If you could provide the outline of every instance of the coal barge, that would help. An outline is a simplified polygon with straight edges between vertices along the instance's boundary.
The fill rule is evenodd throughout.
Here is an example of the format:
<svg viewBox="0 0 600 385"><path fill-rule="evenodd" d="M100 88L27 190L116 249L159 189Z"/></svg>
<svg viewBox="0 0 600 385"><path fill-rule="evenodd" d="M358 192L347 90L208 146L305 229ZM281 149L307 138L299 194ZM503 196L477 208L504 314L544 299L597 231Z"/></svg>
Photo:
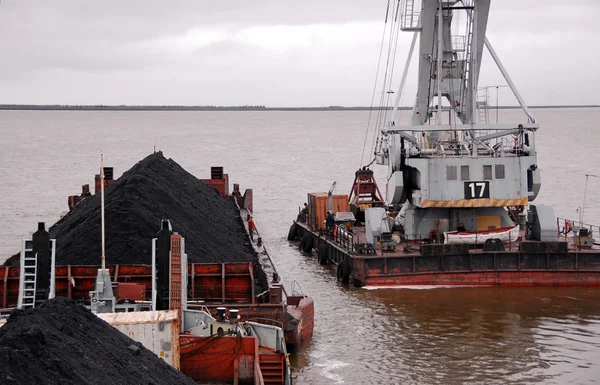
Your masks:
<svg viewBox="0 0 600 385"><path fill-rule="evenodd" d="M49 298L57 296L67 297L92 307L102 304L118 312L150 310L139 314L180 309L179 322L180 369L194 379L201 380L217 377L224 380L257 378L262 361L265 377L271 377L273 383L284 383L287 359L284 352L295 349L312 337L314 301L300 292L295 281L288 292L281 281L256 227L252 238L244 223L252 211L252 189L241 193L237 184L229 193L229 179L221 167L212 167L210 179L198 180L160 153L154 153L139 163L114 181L112 168L102 168L103 178L96 176L96 192L106 188L107 249L105 290L110 285L112 301L93 297L99 293L99 264L90 264L100 255L99 194L91 194L87 185L82 186L82 195L68 197L70 212L47 231L43 222L29 240L24 240L21 253L10 258L0 270L0 296L3 314L14 307L33 308ZM272 328L282 330L283 348L276 337L269 338L271 347L255 346L253 340L224 340L201 349L202 338L213 338L212 329L208 336L186 335L186 311L206 312L205 323L245 323L256 329ZM243 348L247 353L247 363L251 369L242 376L234 368L241 358L233 353ZM208 365L199 357L221 355L221 364ZM224 351L231 353L230 360L224 360ZM228 326L221 329L234 330L238 326ZM142 316L132 316L139 322ZM232 365L222 367L224 361Z"/></svg>
<svg viewBox="0 0 600 385"><path fill-rule="evenodd" d="M485 35L490 7L490 0L440 2L432 0L415 1L403 0L385 12L399 17L386 19L391 31L403 30L414 35L394 105L382 104L377 116L377 139L374 143L372 162L356 171L350 195L337 196L332 193L308 193L306 205L289 229L288 240L300 240L299 248L308 254L315 250L320 264L335 264L339 281L360 286L449 285L573 286L600 284L600 250L596 249L593 238L600 228L578 221L557 218L552 207L534 203L541 187L540 171L538 166L535 136L540 126L523 100ZM523 110L524 119L505 123L489 122L489 87L480 87L478 83L484 48L488 51ZM399 105L416 41L419 41L417 94L409 123L401 123ZM380 191L371 166L375 163L387 167L385 198ZM391 94L390 82L385 84L381 94ZM451 33L456 30L465 32L460 36Z"/></svg>

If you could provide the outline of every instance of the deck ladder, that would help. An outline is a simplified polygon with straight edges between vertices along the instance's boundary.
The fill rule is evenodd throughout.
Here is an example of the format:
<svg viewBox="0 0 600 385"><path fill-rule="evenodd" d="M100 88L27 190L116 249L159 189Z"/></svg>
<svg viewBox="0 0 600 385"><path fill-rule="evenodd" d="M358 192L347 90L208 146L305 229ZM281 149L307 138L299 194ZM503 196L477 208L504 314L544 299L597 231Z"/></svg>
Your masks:
<svg viewBox="0 0 600 385"><path fill-rule="evenodd" d="M27 309L35 307L36 293L37 263L37 255L34 255L33 250L33 240L23 240L20 261L20 283L18 297L18 307L22 309Z"/></svg>
<svg viewBox="0 0 600 385"><path fill-rule="evenodd" d="M45 300L54 298L55 294L55 269L56 239L50 239L50 276L49 289L38 292L36 283L37 279L38 262L37 253L34 253L32 239L22 240L22 247L20 257L20 280L17 307L23 309L35 308L36 303L44 302Z"/></svg>

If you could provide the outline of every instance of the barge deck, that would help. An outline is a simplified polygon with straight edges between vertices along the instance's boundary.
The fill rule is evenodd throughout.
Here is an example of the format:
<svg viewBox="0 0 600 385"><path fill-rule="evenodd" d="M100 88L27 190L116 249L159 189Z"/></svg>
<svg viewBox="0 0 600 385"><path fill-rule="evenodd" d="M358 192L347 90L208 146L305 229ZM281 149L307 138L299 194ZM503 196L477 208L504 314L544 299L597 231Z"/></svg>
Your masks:
<svg viewBox="0 0 600 385"><path fill-rule="evenodd" d="M358 245L364 244L364 227L353 227L352 237L342 236L339 232L335 237L329 238L321 231L312 229L306 222L296 221L294 239L300 240L299 245L302 251L312 254L314 248L318 261L322 264L335 264L337 279L343 283L353 282L356 287L372 286L434 285L492 286L600 286L600 250L582 248L573 242L564 241L548 242L535 242L523 241L524 232L522 229L520 238L504 245L504 250L489 251L464 244L437 244L413 242L405 242L398 245L394 251L386 252L379 249L363 251Z"/></svg>

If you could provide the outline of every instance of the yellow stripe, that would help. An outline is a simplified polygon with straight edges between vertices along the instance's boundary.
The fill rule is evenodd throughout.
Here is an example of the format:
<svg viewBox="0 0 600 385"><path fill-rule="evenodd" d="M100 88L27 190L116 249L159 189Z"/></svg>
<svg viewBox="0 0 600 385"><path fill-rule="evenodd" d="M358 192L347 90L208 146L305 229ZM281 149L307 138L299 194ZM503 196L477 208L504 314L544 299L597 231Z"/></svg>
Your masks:
<svg viewBox="0 0 600 385"><path fill-rule="evenodd" d="M449 200L421 200L421 207L425 208L429 208L433 207L438 208L457 208L490 207L522 206L528 205L528 198L524 197L519 199L493 199L489 198L473 199Z"/></svg>

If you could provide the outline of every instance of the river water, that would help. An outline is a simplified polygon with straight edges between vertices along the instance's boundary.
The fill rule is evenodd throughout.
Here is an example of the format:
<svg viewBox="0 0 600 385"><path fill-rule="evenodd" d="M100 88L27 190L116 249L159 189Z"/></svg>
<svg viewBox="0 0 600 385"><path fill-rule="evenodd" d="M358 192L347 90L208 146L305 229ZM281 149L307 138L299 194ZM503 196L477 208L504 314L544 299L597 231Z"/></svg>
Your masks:
<svg viewBox="0 0 600 385"><path fill-rule="evenodd" d="M0 111L0 261L19 250L21 239L36 230L38 220L53 224L67 209L67 195L79 194L82 184L91 183L99 168L99 153L104 152L106 165L115 167L116 178L156 148L201 179L209 176L211 166L224 166L232 181L255 191L255 219L282 279L288 285L293 281L315 300L315 332L313 340L292 357L296 384L468 384L527 384L580 384L600 382L600 368L596 363L600 356L600 290L596 288L468 288L359 289L338 284L330 268L325 268L298 252L297 246L285 240L289 228L308 192L327 191L334 180L338 183L336 193L348 194L365 143L370 154L371 134L364 140L369 111L216 111L212 112L124 111ZM553 204L557 215L578 218L577 207L582 206L586 174L598 173L600 132L596 131L600 109L535 109L534 114L542 126L537 135L538 161L542 174L542 189L536 203ZM589 177L585 202L584 221L600 225L600 178ZM500 121L524 122L521 112L515 110L500 110ZM385 170L376 169L381 189L385 189Z"/></svg>

